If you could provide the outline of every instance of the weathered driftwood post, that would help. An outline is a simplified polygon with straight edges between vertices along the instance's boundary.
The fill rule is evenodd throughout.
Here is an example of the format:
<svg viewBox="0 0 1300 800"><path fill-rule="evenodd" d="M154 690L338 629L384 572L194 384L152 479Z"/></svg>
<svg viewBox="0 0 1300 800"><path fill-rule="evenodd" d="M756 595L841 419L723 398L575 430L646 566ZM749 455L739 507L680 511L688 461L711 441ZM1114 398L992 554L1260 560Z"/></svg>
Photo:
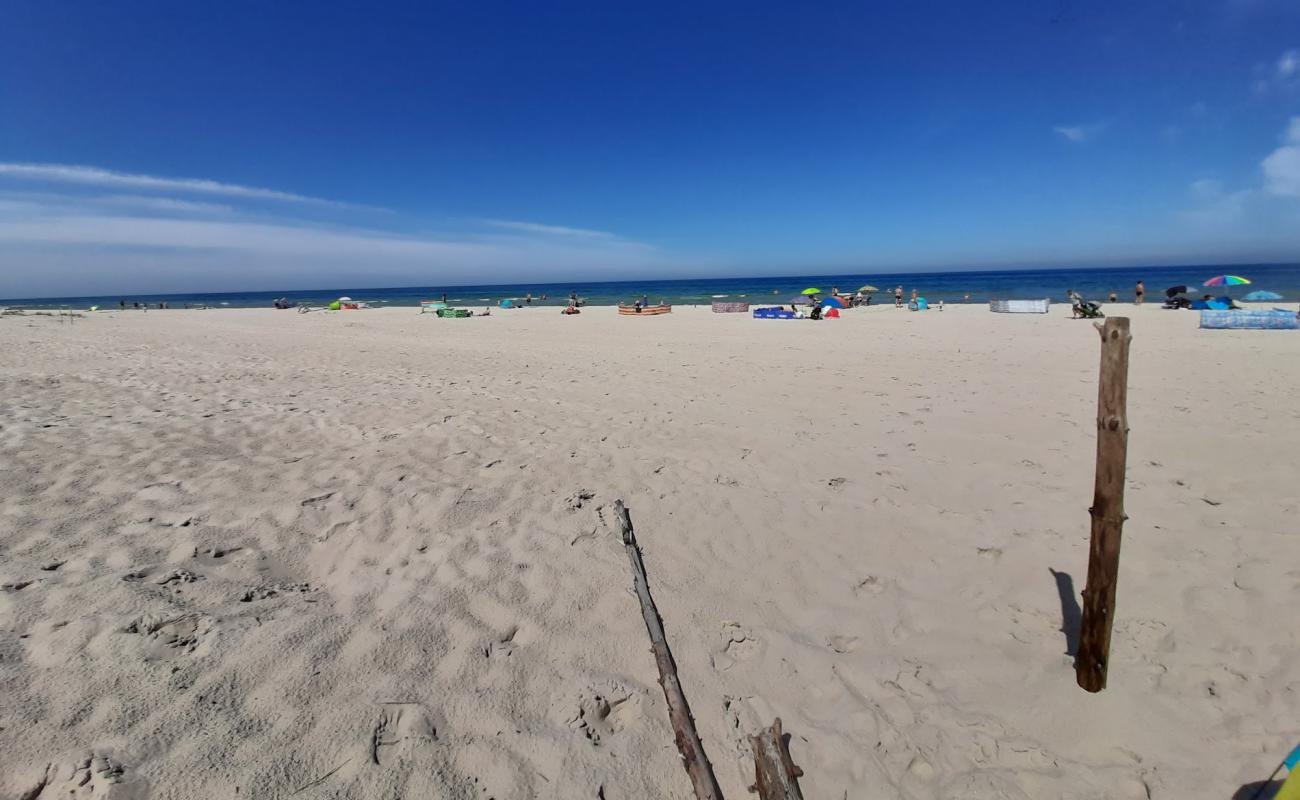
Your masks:
<svg viewBox="0 0 1300 800"><path fill-rule="evenodd" d="M804 800L796 778L803 776L803 771L794 764L785 741L781 721L778 716L772 726L749 738L755 759L756 780L752 790L758 793L760 800Z"/></svg>
<svg viewBox="0 0 1300 800"><path fill-rule="evenodd" d="M660 676L660 684L666 699L677 746L698 800L722 800L722 794L695 728L694 722L677 674L676 666L667 643L661 619L649 591L647 576L628 511L621 500L617 500L614 507L621 529L623 543L631 564L636 592L640 601L643 618L650 636L654 655Z"/></svg>
<svg viewBox="0 0 1300 800"><path fill-rule="evenodd" d="M1123 521L1128 423L1126 411L1129 346L1131 338L1129 319L1107 318L1104 325L1097 325L1102 337L1097 424L1098 428L1094 500L1091 509L1091 537L1086 585L1082 593L1082 619L1076 661L1076 677L1079 686L1090 692L1099 692L1106 687L1111 633L1114 613Z"/></svg>

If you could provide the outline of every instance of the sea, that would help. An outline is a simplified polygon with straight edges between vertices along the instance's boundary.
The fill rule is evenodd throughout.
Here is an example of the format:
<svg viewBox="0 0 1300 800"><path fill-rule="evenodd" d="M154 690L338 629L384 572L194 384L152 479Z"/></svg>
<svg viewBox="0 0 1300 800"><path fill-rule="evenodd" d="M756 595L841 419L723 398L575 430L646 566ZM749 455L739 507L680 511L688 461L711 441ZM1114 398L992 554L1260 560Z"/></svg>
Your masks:
<svg viewBox="0 0 1300 800"><path fill-rule="evenodd" d="M714 299L755 303L788 303L808 288L851 293L866 285L878 287L873 302L892 302L892 290L900 285L908 297L914 289L929 301L984 303L991 299L1050 299L1063 302L1071 288L1090 300L1105 302L1113 291L1120 301L1132 301L1136 282L1144 281L1147 302L1160 302L1169 288L1186 286L1190 296L1227 294L1238 299L1257 289L1281 294L1281 301L1300 302L1300 263L1279 264L1000 270L996 271L874 272L830 275L816 274L772 277L648 280L641 281L491 284L460 286L293 288L245 292L145 294L0 299L0 306L31 308L101 308L166 303L168 307L250 308L269 307L279 298L310 305L323 305L344 296L376 306L417 306L421 300L446 300L449 304L468 307L496 305L506 298L523 304L531 294L533 305L564 305L572 291L590 305L613 305L646 297L649 301L683 305L710 304ZM1247 277L1252 285L1203 289L1203 282L1222 273Z"/></svg>

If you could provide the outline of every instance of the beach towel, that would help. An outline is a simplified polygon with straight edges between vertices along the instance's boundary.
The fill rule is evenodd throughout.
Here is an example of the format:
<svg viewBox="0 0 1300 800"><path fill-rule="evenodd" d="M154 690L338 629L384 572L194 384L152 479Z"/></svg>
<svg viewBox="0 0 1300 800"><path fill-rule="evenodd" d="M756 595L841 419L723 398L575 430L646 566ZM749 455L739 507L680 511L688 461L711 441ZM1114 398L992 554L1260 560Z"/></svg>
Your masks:
<svg viewBox="0 0 1300 800"><path fill-rule="evenodd" d="M990 311L1001 313L1048 313L1050 304L1050 298L1046 298L1039 300L989 300Z"/></svg>
<svg viewBox="0 0 1300 800"><path fill-rule="evenodd" d="M1206 310L1201 312L1200 329L1252 329L1295 330L1300 329L1300 317L1294 312L1288 310L1278 311L1261 310L1257 311L1238 310L1234 311L1222 310Z"/></svg>

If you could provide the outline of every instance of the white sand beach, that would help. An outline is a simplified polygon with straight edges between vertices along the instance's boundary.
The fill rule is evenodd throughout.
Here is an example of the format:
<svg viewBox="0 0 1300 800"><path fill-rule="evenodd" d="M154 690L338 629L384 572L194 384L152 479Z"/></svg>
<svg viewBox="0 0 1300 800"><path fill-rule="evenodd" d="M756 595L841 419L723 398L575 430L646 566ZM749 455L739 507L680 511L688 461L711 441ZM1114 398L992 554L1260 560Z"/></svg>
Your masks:
<svg viewBox="0 0 1300 800"><path fill-rule="evenodd" d="M0 319L0 798L690 798L611 506L621 497L631 510L657 603L705 746L727 798L745 798L754 771L745 736L781 717L808 800L983 798L1227 798L1264 777L1300 738L1300 488L1300 333L1197 330L1197 314L1108 305L1133 319L1127 514L1108 689L1094 696L1077 688L1067 638L1085 578L1093 477L1099 336L1061 304L1049 316L991 314L982 305L916 313L875 306L834 321L764 321L689 307L643 320L592 307L572 319L539 307L451 321L402 309L307 314L269 310L102 312L68 320L28 315Z"/></svg>

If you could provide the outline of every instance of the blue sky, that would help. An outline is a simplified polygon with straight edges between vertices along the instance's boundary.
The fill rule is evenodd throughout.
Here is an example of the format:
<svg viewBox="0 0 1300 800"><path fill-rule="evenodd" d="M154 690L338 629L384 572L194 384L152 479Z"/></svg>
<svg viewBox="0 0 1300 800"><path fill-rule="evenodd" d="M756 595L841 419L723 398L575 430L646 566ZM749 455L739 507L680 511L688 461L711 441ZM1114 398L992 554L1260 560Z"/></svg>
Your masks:
<svg viewBox="0 0 1300 800"><path fill-rule="evenodd" d="M470 283L949 268L1300 260L1300 4L1283 0L1129 2L666 3L207 3L8 0L0 14L0 296Z"/></svg>

